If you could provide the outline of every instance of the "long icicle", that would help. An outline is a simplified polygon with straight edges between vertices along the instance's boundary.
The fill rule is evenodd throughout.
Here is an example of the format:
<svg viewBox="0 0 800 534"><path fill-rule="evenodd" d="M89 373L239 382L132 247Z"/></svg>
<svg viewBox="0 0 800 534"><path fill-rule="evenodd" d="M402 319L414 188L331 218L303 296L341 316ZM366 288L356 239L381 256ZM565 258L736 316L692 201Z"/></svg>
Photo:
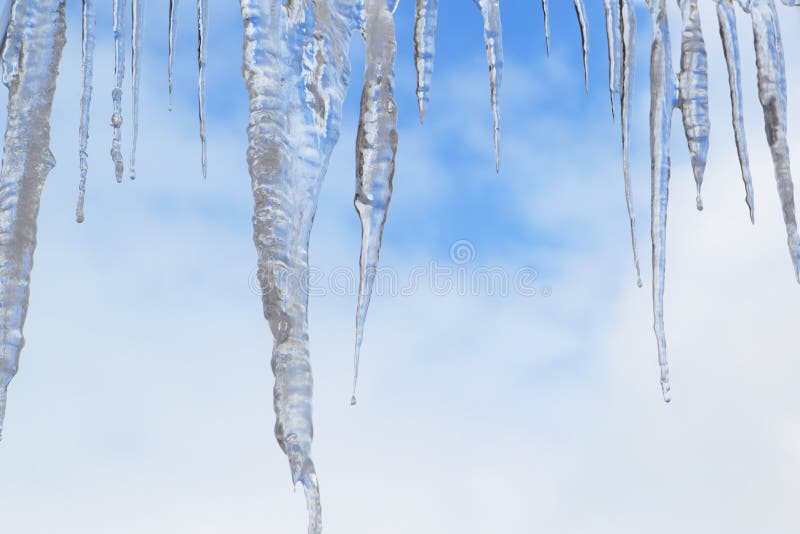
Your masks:
<svg viewBox="0 0 800 534"><path fill-rule="evenodd" d="M132 0L132 28L131 43L132 95L132 110L133 122L130 161L130 179L134 180L136 176L135 163L138 140L139 118L139 102L140 72L141 58L140 51L142 37L143 23L142 17L143 13L143 4L144 0Z"/></svg>
<svg viewBox="0 0 800 534"><path fill-rule="evenodd" d="M258 272L264 311L274 337L272 369L275 376L274 397L276 439L288 458L293 482L303 484L309 516L309 534L321 532L319 488L311 454L313 385L308 340L308 244L319 190L332 150L338 139L342 104L349 79L349 36L360 24L361 11L354 0L302 0L286 3L282 0L240 0L244 26L243 71L250 102L247 157L254 197L254 241L258 255Z"/></svg>
<svg viewBox="0 0 800 534"><path fill-rule="evenodd" d="M664 402L670 402L671 398L664 326L663 306L666 252L666 232L668 193L670 174L670 154L671 118L676 102L673 67L671 59L669 26L665 0L651 0L650 7L653 24L653 37L651 53L651 98L650 121L651 169L652 173L651 210L654 328L657 340L660 371L660 381Z"/></svg>
<svg viewBox="0 0 800 534"><path fill-rule="evenodd" d="M198 43L198 105L199 129L201 144L201 164L203 177L207 177L206 123L206 113L205 109L206 93L206 71L207 49L208 9L208 0L197 0Z"/></svg>
<svg viewBox="0 0 800 534"><path fill-rule="evenodd" d="M362 230L360 262L360 277L356 325L353 390L351 404L355 405L360 354L366 317L372 293L381 246L383 231L391 198L397 148L397 110L394 98L394 72L396 45L394 20L384 0L367 0L366 39L366 70L361 101L361 110L356 145L356 193L354 203L360 219Z"/></svg>
<svg viewBox="0 0 800 534"><path fill-rule="evenodd" d="M79 193L76 210L76 221L81 224L85 218L84 208L87 176L88 170L88 145L90 108L92 93L93 61L95 42L95 0L83 0L82 9L82 91L80 109L79 144L80 176Z"/></svg>
<svg viewBox="0 0 800 534"><path fill-rule="evenodd" d="M746 193L745 201L748 207L751 223L754 223L754 197L745 130L743 111L743 98L741 80L741 64L734 6L731 0L717 0L716 5L719 27L728 73L732 113L732 121L742 177Z"/></svg>
<svg viewBox="0 0 800 534"><path fill-rule="evenodd" d="M632 200L630 162L630 147L632 92L634 86L635 58L635 40L637 21L631 0L614 0L619 2L619 22L621 42L621 75L620 92L621 122L623 157L623 167L626 202L630 226L631 240L636 272L637 286L642 287L641 272L636 233L636 219Z"/></svg>
<svg viewBox="0 0 800 534"><path fill-rule="evenodd" d="M588 95L589 89L588 66L588 41L589 37L588 32L588 23L586 15L586 10L584 0L574 0L574 5L580 28L581 36L582 50L583 66L586 92Z"/></svg>
<svg viewBox="0 0 800 534"><path fill-rule="evenodd" d="M621 56L621 31L620 6L618 0L603 0L604 9L606 24L606 30L608 51L609 73L609 87L612 118L616 116L615 109L617 99L620 93L621 75L620 71L622 59Z"/></svg>
<svg viewBox="0 0 800 534"><path fill-rule="evenodd" d="M545 37L546 47L546 52L549 57L550 51L550 34L549 15L549 11L548 0L542 0L543 21Z"/></svg>
<svg viewBox="0 0 800 534"><path fill-rule="evenodd" d="M424 122L425 111L430 98L430 93L434 62L435 41L438 13L438 0L417 0L416 4L414 38L415 63L417 78L417 97L420 122Z"/></svg>
<svg viewBox="0 0 800 534"><path fill-rule="evenodd" d="M493 118L493 135L496 169L499 173L500 165L500 123L499 94L502 78L503 60L502 31L499 0L473 0L481 12L484 23L484 36L487 59L489 67L491 103Z"/></svg>
<svg viewBox="0 0 800 534"><path fill-rule="evenodd" d="M757 64L759 98L763 108L766 134L771 151L787 235L789 249L798 282L800 282L800 238L798 234L795 211L794 192L787 137L787 101L785 69L783 47L778 19L773 0L751 0L751 13Z"/></svg>
<svg viewBox="0 0 800 534"><path fill-rule="evenodd" d="M9 99L2 168L0 175L0 259L0 338L0 434L1 438L9 384L17 372L20 353L24 345L23 329L28 307L29 285L36 240L37 219L42 189L48 174L55 164L50 148L50 118L60 58L65 42L64 0L18 0L8 30L19 42L24 53L18 54L16 73L9 81ZM12 59L4 54L4 59Z"/></svg>
<svg viewBox="0 0 800 534"><path fill-rule="evenodd" d="M169 5L168 40L168 107L171 112L173 106L174 68L175 40L176 38L178 14L177 12L179 0L170 0Z"/></svg>
<svg viewBox="0 0 800 534"><path fill-rule="evenodd" d="M699 211L703 209L701 191L709 144L710 127L708 97L708 78L707 55L700 22L697 0L678 0L682 14L681 69L678 77L679 99L678 103L682 113L684 129L691 157L691 161L697 190L696 204Z"/></svg>
<svg viewBox="0 0 800 534"><path fill-rule="evenodd" d="M115 86L112 93L113 110L111 120L113 131L111 154L112 160L114 164L116 181L121 184L124 171L124 166L121 145L122 107L122 86L124 79L124 62L125 58L124 37L123 33L125 16L125 0L113 0L113 18L114 51L115 65L114 69L115 77Z"/></svg>

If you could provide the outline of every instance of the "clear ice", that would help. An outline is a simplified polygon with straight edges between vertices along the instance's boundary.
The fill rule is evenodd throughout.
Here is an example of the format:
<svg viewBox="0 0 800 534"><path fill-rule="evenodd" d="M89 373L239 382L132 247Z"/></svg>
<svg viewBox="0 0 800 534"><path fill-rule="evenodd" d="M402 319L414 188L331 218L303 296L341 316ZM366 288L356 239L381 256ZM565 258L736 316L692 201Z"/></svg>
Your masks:
<svg viewBox="0 0 800 534"><path fill-rule="evenodd" d="M360 278L357 309L353 391L350 404L355 405L359 363L365 320L371 297L392 188L398 139L397 130L397 109L394 97L394 67L396 51L395 29L393 18L384 0L367 0L367 10L365 30L366 48L366 71L361 100L360 118L356 143L356 193L354 202L362 227L360 262Z"/></svg>
<svg viewBox="0 0 800 534"><path fill-rule="evenodd" d="M29 285L36 240L36 223L43 186L49 172L56 165L50 149L50 118L60 57L65 43L65 0L16 0L8 27L8 34L15 44L13 50L3 47L3 61L15 64L14 74L8 79L9 100L0 185L0 438L5 414L8 386L18 370L20 352L24 345L23 329L28 307Z"/></svg>
<svg viewBox="0 0 800 534"><path fill-rule="evenodd" d="M672 114L677 102L677 98L671 57L669 23L666 7L666 0L651 0L650 7L653 29L650 69L651 92L650 117L651 176L651 220L653 287L654 329L656 335L662 394L665 402L670 402L671 398L664 326L663 306L666 252L666 232L668 191L671 168L670 157L670 144Z"/></svg>
<svg viewBox="0 0 800 534"><path fill-rule="evenodd" d="M121 147L122 125L122 86L124 79L124 64L125 54L123 29L125 20L124 14L125 10L125 0L113 0L113 26L115 66L114 70L115 78L115 86L112 93L113 110L111 120L111 125L113 129L111 156L114 164L116 180L118 183L122 181L124 166Z"/></svg>
<svg viewBox="0 0 800 534"><path fill-rule="evenodd" d="M785 223L790 254L798 281L800 283L800 238L797 227L794 200L794 189L790 166L790 160L787 136L787 104L786 81L783 46L774 0L752 0L750 5L757 65L759 98L763 109L766 135L770 148L775 170L775 175Z"/></svg>
<svg viewBox="0 0 800 534"><path fill-rule="evenodd" d="M732 0L716 0L716 10L718 18L720 35L727 67L729 82L732 113L732 121L740 167L745 189L745 200L748 207L751 223L754 223L754 198L746 137L744 127L743 98L741 80L741 63L735 13Z"/></svg>
<svg viewBox="0 0 800 534"><path fill-rule="evenodd" d="M491 105L493 118L493 136L496 172L500 171L500 125L499 94L502 77L503 62L502 29L500 15L500 0L473 0L481 12L484 23L484 37L487 60L489 67Z"/></svg>
<svg viewBox="0 0 800 534"><path fill-rule="evenodd" d="M417 0L415 15L414 40L415 64L417 76L417 94L420 123L424 122L425 110L430 98L431 85L434 61L436 28L438 15L438 0Z"/></svg>
<svg viewBox="0 0 800 534"><path fill-rule="evenodd" d="M709 144L710 124L709 118L708 93L707 55L701 26L697 0L679 0L682 17L682 27L680 70L678 77L678 105L682 111L684 129L691 157L691 162L697 189L696 205L698 210L703 210L701 192Z"/></svg>
<svg viewBox="0 0 800 534"><path fill-rule="evenodd" d="M585 86L587 94L589 90L588 67L588 23L586 15L586 10L584 0L574 0L574 5L580 29L581 36L582 50L583 65Z"/></svg>
<svg viewBox="0 0 800 534"><path fill-rule="evenodd" d="M95 43L95 5L94 0L83 0L82 11L82 88L80 107L79 148L80 174L79 193L76 209L76 221L81 224L85 218L84 206L85 202L86 183L88 171L88 148L90 108L92 93L93 59Z"/></svg>
<svg viewBox="0 0 800 534"><path fill-rule="evenodd" d="M356 208L362 228L353 389L354 402L362 338L391 195L398 141L394 70L396 49L394 18L385 0L239 0L244 30L242 71L249 98L247 161L254 197L253 230L264 314L273 335L275 435L288 460L292 482L304 486L311 534L322 531L319 486L311 455L313 386L308 335L308 247L319 191L340 132L342 107L350 76L349 53L352 34L360 31L366 42L366 63L356 147ZM0 42L2 46L2 81L9 89L8 114L0 182L0 434L2 430L8 387L18 368L36 237L36 221L43 184L55 162L49 149L50 117L60 57L65 41L65 0L5 0L0 3ZM677 0L681 19L680 71L674 71L671 57L668 0L648 0L653 32L650 59L650 102L652 282L653 314L663 399L670 400L664 312L667 212L670 172L670 144L673 110L680 109L697 189L698 208L709 143L708 64L697 0ZM784 54L775 0L714 0L727 70L735 140L751 221L753 217L753 188L744 127L741 64L735 8L750 14L754 36L758 89L793 265L800 281L800 253L787 134L787 99ZM604 0L611 110L615 116L618 101L621 126L623 176L638 285L641 279L631 187L631 121L637 23L633 0ZM82 0L82 83L79 134L80 180L76 220L84 220L95 27L95 0ZM439 1L416 0L413 32L419 117L423 121L430 97ZM499 171L499 95L504 64L499 0L474 0L482 16L490 85L495 165ZM114 76L111 153L117 181L122 180L122 98L125 62L126 0L113 0ZM131 0L132 142L130 174L135 175L143 0ZM206 172L206 76L208 0L197 0L198 90L202 168ZM169 0L167 75L171 107L172 98L178 0ZM580 23L585 83L588 91L588 21L584 0L572 0ZM542 0L545 40L549 55L550 39L548 0ZM800 6L800 0L782 0L788 6Z"/></svg>

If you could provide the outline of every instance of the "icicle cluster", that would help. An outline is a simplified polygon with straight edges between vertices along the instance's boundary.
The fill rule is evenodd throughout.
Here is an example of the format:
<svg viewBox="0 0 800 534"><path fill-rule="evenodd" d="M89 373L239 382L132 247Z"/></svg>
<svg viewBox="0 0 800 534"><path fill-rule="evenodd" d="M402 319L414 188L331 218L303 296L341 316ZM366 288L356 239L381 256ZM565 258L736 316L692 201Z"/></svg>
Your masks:
<svg viewBox="0 0 800 534"><path fill-rule="evenodd" d="M319 487L311 455L313 386L308 339L308 245L320 187L339 136L342 107L350 77L349 51L352 34L359 31L366 42L366 63L356 147L355 206L362 228L352 404L355 400L361 344L391 196L398 142L394 71L396 50L394 18L385 0L240 0L244 31L243 73L250 100L247 159L254 197L253 226L264 312L274 338L272 358L276 439L289 460L292 482L303 486L307 501L310 534L322 531ZM42 188L54 161L49 149L49 124L59 60L65 39L64 0L7 0L0 5L0 40L2 44L2 80L9 90L8 117L0 182L0 433L9 383L17 372L36 236L36 220ZM654 323L663 396L669 402L670 393L663 306L666 257L666 223L670 174L670 141L673 111L679 108L697 188L697 207L702 210L701 189L709 146L708 61L697 0L677 0L681 16L679 69L673 67L667 0L648 0L652 24L650 76L651 219ZM792 259L800 281L800 251L787 140L787 100L783 48L774 0L738 0L739 7L751 16L757 62L758 88ZM634 87L636 18L632 0L604 0L611 113L620 117L624 185L638 285L642 286L631 192L630 145L632 92ZM729 80L733 128L750 219L754 219L753 189L744 127L739 44L734 0L714 0ZM95 0L82 0L82 87L79 135L80 179L76 219L83 222L88 160L88 133L95 36ZM423 122L431 94L439 0L417 0L413 33L419 118ZM500 0L473 0L482 15L493 121L492 134L497 171L500 165L500 92L503 64ZM125 69L126 1L113 0L114 76L111 155L117 181L123 180L122 103ZM131 0L131 90L133 112L129 172L134 179L144 0ZM197 0L198 106L202 172L206 174L205 80L208 37L208 0ZM584 0L573 0L581 34L584 81L588 92L589 32ZM178 0L169 0L168 84L171 108ZM546 48L550 49L549 4L542 0ZM785 5L797 6L798 0L782 0Z"/></svg>

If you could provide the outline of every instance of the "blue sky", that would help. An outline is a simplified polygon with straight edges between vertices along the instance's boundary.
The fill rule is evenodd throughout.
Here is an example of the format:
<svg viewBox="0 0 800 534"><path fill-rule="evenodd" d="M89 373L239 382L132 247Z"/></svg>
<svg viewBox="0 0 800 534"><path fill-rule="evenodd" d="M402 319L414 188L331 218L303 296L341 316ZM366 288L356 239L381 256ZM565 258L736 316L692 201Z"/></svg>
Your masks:
<svg viewBox="0 0 800 534"><path fill-rule="evenodd" d="M487 75L480 17L472 2L442 2L432 98L424 127L417 121L412 58L412 1L402 0L397 13L400 146L382 264L406 277L416 266L450 265L450 245L468 239L477 254L468 267L535 268L536 296L440 295L424 285L411 295L375 297L367 324L358 408L349 408L355 296L312 297L310 316L316 394L314 454L321 482L326 533L553 532L566 533L793 532L800 489L800 413L796 399L797 297L755 88L751 33L741 16L746 114L755 184L757 227L749 224L729 123L727 83L711 2L702 11L711 65L712 142L702 215L694 211L694 187L678 116L674 122L666 311L674 401L666 407L660 399L649 295L648 15L640 4L632 172L645 289L635 288L622 184L618 126L609 115L604 27L600 2L590 2L590 96L584 94L578 29L571 2L552 3L552 50L546 58L539 1L503 4L506 62L502 95L502 171L494 174ZM13 383L0 459L0 513L5 533L133 533L301 532L306 527L303 497L292 493L288 467L272 435L270 334L250 282L256 258L251 239L250 181L244 160L247 101L241 74L241 23L236 3L212 1L208 77L209 175L201 179L196 118L194 3L182 1L179 31L174 112L167 113L165 1L148 3L137 181L115 184L109 154L112 63L108 6L100 11L85 224L73 223L78 178L79 4L68 5L69 31L54 110L52 148L58 163L44 191L26 338L19 374ZM312 262L326 273L357 267L360 230L354 207L354 141L363 62L361 40L355 39L343 130L320 201L312 243ZM792 105L800 94L800 25L795 12L781 8ZM791 106L791 147L800 147L800 113Z"/></svg>

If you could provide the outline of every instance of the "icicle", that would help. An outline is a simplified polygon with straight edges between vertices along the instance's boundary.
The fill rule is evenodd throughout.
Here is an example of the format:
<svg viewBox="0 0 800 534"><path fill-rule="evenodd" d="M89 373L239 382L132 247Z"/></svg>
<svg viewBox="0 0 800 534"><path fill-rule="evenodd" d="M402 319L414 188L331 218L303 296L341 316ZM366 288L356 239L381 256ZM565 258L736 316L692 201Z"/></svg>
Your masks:
<svg viewBox="0 0 800 534"><path fill-rule="evenodd" d="M620 6L618 0L603 0L606 23L606 29L608 50L609 72L609 86L612 117L615 117L615 110L616 100L620 93L621 44L621 33Z"/></svg>
<svg viewBox="0 0 800 534"><path fill-rule="evenodd" d="M697 189L697 210L703 210L701 190L708 152L710 127L708 105L708 90L707 57L700 21L697 0L679 0L682 16L681 71L678 77L679 87L679 106L682 112L684 129L691 157L692 166Z"/></svg>
<svg viewBox="0 0 800 534"><path fill-rule="evenodd" d="M543 19L547 54L549 57L550 49L550 36L549 19L549 15L548 0L542 0Z"/></svg>
<svg viewBox="0 0 800 534"><path fill-rule="evenodd" d="M481 11L484 23L484 36L487 59L489 66L491 99L493 118L493 134L496 165L496 171L499 172L500 164L499 145L500 127L499 94L502 77L503 60L502 33L499 0L473 0Z"/></svg>
<svg viewBox="0 0 800 534"><path fill-rule="evenodd" d="M384 0L367 0L366 43L366 70L361 102L361 113L356 144L357 172L355 204L362 226L362 236L360 262L360 278L356 327L353 392L351 404L355 405L359 363L365 320L371 297L379 257L384 226L391 197L397 147L397 112L394 97L394 70L396 47L394 20L388 9Z"/></svg>
<svg viewBox="0 0 800 534"><path fill-rule="evenodd" d="M767 140L770 146L788 239L788 244L797 277L800 283L800 237L798 233L795 212L793 180L791 175L789 151L787 139L787 101L784 56L780 29L773 0L751 0L751 13L757 64L759 98L763 108Z"/></svg>
<svg viewBox="0 0 800 534"><path fill-rule="evenodd" d="M9 81L9 100L2 168L0 176L0 260L0 313L0 436L6 407L7 389L18 368L20 352L24 344L23 330L28 304L30 274L36 241L36 223L42 189L47 176L55 163L49 148L50 138L49 122L59 63L65 40L64 0L17 0L8 33L20 41L25 53L19 55L16 73Z"/></svg>
<svg viewBox="0 0 800 534"><path fill-rule="evenodd" d="M653 23L653 39L651 53L651 88L650 133L652 178L651 215L654 322L654 329L657 339L660 370L660 382L665 403L671 400L663 313L666 249L666 231L668 192L670 173L670 156L669 147L671 131L671 119L676 100L673 71L671 57L669 27L665 0L651 0L650 6Z"/></svg>
<svg viewBox="0 0 800 534"><path fill-rule="evenodd" d="M435 40L438 12L438 0L417 0L416 5L414 36L415 62L417 77L417 94L420 123L424 122L424 118L426 106L430 99L430 92L434 61Z"/></svg>
<svg viewBox="0 0 800 534"><path fill-rule="evenodd" d="M620 91L622 143L623 151L623 166L626 201L630 224L632 246L638 287L642 287L641 273L636 234L636 223L631 190L630 163L630 136L631 94L634 84L635 60L636 62L635 49L636 19L635 12L629 0L619 0L619 21L621 48L621 84Z"/></svg>
<svg viewBox="0 0 800 534"><path fill-rule="evenodd" d="M318 483L311 456L312 424L311 415L312 379L309 353L307 308L308 244L319 190L333 148L338 139L342 104L349 79L348 51L351 32L359 26L361 13L354 0L298 0L287 3L282 0L239 0L244 23L243 72L250 100L248 136L248 163L254 195L254 241L257 251L264 312L274 337L272 368L275 376L274 405L276 415L275 436L289 460L293 483L303 483L309 514L309 533L320 533L321 526Z"/></svg>
<svg viewBox="0 0 800 534"><path fill-rule="evenodd" d="M200 129L201 149L201 164L203 177L205 178L207 174L206 128L205 100L206 94L206 69L207 47L208 9L208 0L197 0L197 6L198 28L198 109Z"/></svg>
<svg viewBox="0 0 800 534"><path fill-rule="evenodd" d="M754 223L754 204L752 182L744 125L739 47L734 7L732 0L716 0L716 8L723 47L728 73L732 111L732 120L741 172L746 192L746 202L749 209L750 220Z"/></svg>
<svg viewBox="0 0 800 534"><path fill-rule="evenodd" d="M143 22L142 18L143 0L132 0L132 45L131 49L132 89L132 104L133 126L130 161L130 179L134 180L136 176L135 165L135 159L138 139L139 117L139 98L140 78L139 74L140 68L140 50L142 34L142 26Z"/></svg>
<svg viewBox="0 0 800 534"><path fill-rule="evenodd" d="M111 120L113 131L111 154L115 169L116 182L121 183L124 170L123 158L121 148L122 102L122 85L124 78L124 62L125 56L123 35L125 4L125 0L113 0L113 13L114 18L113 29L115 50L115 86L112 92L113 110Z"/></svg>
<svg viewBox="0 0 800 534"><path fill-rule="evenodd" d="M582 46L583 64L586 94L588 94L589 89L588 74L588 24L586 16L586 10L584 0L574 0L574 5L580 27Z"/></svg>
<svg viewBox="0 0 800 534"><path fill-rule="evenodd" d="M170 0L169 5L168 39L168 75L169 111L172 111L173 101L174 60L175 44L177 25L177 18L178 0Z"/></svg>
<svg viewBox="0 0 800 534"><path fill-rule="evenodd" d="M92 88L93 59L95 43L95 7L94 0L83 0L82 14L82 92L80 109L79 144L80 173L79 194L76 210L76 221L81 224L84 220L84 206L87 175L88 171L87 152L89 132L89 118Z"/></svg>

